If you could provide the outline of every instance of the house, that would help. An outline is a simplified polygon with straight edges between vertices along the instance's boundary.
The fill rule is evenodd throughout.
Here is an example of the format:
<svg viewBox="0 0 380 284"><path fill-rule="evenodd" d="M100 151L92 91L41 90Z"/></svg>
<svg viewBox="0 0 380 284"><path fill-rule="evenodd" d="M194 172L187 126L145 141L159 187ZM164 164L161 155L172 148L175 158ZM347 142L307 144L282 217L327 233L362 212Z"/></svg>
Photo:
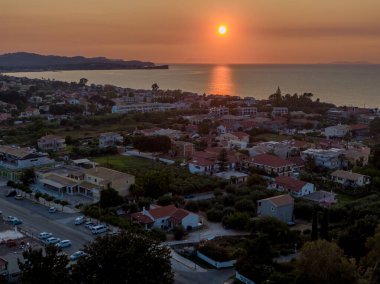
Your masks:
<svg viewBox="0 0 380 284"><path fill-rule="evenodd" d="M134 176L103 167L85 168L74 166L62 166L53 168L43 169L36 171L36 184L44 189L55 191L60 194L79 195L90 197L99 201L101 191L109 188L113 188L122 196L128 195L130 186L135 182Z"/></svg>
<svg viewBox="0 0 380 284"><path fill-rule="evenodd" d="M20 112L22 113L18 116L21 118L28 118L34 116L38 116L40 115L40 111L38 109L30 107L29 105L25 110L24 112Z"/></svg>
<svg viewBox="0 0 380 284"><path fill-rule="evenodd" d="M230 133L226 133L222 134L216 138L220 141L226 141L228 146L228 148L233 149L231 148L239 149L243 149L247 148L249 141L249 135L243 132L234 132Z"/></svg>
<svg viewBox="0 0 380 284"><path fill-rule="evenodd" d="M214 175L218 177L224 179L228 181L232 184L241 184L247 182L248 176L248 174L236 171L229 171L225 172L219 172Z"/></svg>
<svg viewBox="0 0 380 284"><path fill-rule="evenodd" d="M299 197L307 195L311 193L315 192L315 188L314 184L296 179L296 178L288 176L279 176L275 178L275 179L269 186L268 188L280 191L284 191L289 193L293 196L295 197Z"/></svg>
<svg viewBox="0 0 380 284"><path fill-rule="evenodd" d="M220 163L218 160L219 153L223 149L218 147L208 148L204 151L195 151L191 160L188 165L189 171L192 173L198 173L212 175L215 173L219 172L220 168ZM225 171L232 171L236 169L240 163L240 158L241 154L235 153L231 151L227 151L227 161L225 165Z"/></svg>
<svg viewBox="0 0 380 284"><path fill-rule="evenodd" d="M49 158L49 154L45 153L38 152L32 149L21 147L12 146L4 145L0 145L0 167L15 170L20 170L33 167L37 167L54 163L55 161Z"/></svg>
<svg viewBox="0 0 380 284"><path fill-rule="evenodd" d="M289 223L294 221L293 215L294 205L294 200L289 194L286 194L263 199L257 201L257 216L268 216L273 217L285 223Z"/></svg>
<svg viewBox="0 0 380 284"><path fill-rule="evenodd" d="M64 150L66 146L65 141L65 139L54 135L47 135L40 138L37 143L40 150L47 151L59 151Z"/></svg>
<svg viewBox="0 0 380 284"><path fill-rule="evenodd" d="M111 169L103 167L93 167L95 168L84 169L84 180L91 184L96 185L102 189L112 188L116 190L121 196L127 196L129 193L129 189L135 182L135 178L133 175L121 172Z"/></svg>
<svg viewBox="0 0 380 284"><path fill-rule="evenodd" d="M118 143L122 143L123 141L123 136L120 135L120 134L112 132L107 132L109 133L104 133L100 134L99 139L99 148L104 148L112 146L116 146Z"/></svg>
<svg viewBox="0 0 380 284"><path fill-rule="evenodd" d="M267 174L274 175L287 176L291 175L294 170L295 166L296 165L292 162L288 160L269 154L261 154L251 158L249 165L257 169L261 169L265 171Z"/></svg>
<svg viewBox="0 0 380 284"><path fill-rule="evenodd" d="M144 225L146 229L153 228L157 228L167 230L173 229L176 226L180 225L189 230L200 227L200 219L199 215L183 209L178 208L173 205L167 205L169 206L159 207L159 206L150 210L143 209L143 211L131 214L131 218L139 223Z"/></svg>
<svg viewBox="0 0 380 284"><path fill-rule="evenodd" d="M221 107L214 107L209 109L209 115L213 117L222 117L224 115L228 115L229 113L229 108L220 106Z"/></svg>
<svg viewBox="0 0 380 284"><path fill-rule="evenodd" d="M363 145L359 146L353 145L355 146L348 146L346 150L345 148L344 155L344 156L352 165L357 166L366 166L368 163L371 150L370 148Z"/></svg>
<svg viewBox="0 0 380 284"><path fill-rule="evenodd" d="M349 126L340 124L337 125L328 127L325 128L324 133L325 137L328 138L334 138L336 137L341 138L348 134L350 130Z"/></svg>
<svg viewBox="0 0 380 284"><path fill-rule="evenodd" d="M301 152L301 158L305 161L307 161L311 157L314 161L316 166L319 166L324 167L330 169L335 169L345 167L347 163L343 158L344 151L343 149L331 148L327 150L321 149L315 149L311 148Z"/></svg>
<svg viewBox="0 0 380 284"><path fill-rule="evenodd" d="M365 175L360 174L348 171L338 170L337 170L332 173L331 174L331 180L336 183L341 185L343 187L362 187L366 185L370 184L370 177Z"/></svg>
<svg viewBox="0 0 380 284"><path fill-rule="evenodd" d="M364 138L369 136L369 125L363 124L353 124L355 125L350 125L348 126L352 137L359 138Z"/></svg>
<svg viewBox="0 0 380 284"><path fill-rule="evenodd" d="M322 190L318 190L320 191L316 191L308 195L303 196L302 198L316 203L322 206L328 207L336 203L337 202L336 195L334 192L329 192Z"/></svg>
<svg viewBox="0 0 380 284"><path fill-rule="evenodd" d="M188 108L187 107L175 104L167 103L138 103L134 104L126 104L114 105L111 110L112 113L123 113L138 112L142 113L151 112L163 112L177 109L186 108ZM190 105L187 106L190 107Z"/></svg>
<svg viewBox="0 0 380 284"><path fill-rule="evenodd" d="M257 108L256 107L252 107L251 106L247 107L240 107L236 108L237 114L240 116L249 116L253 117L256 116L257 112Z"/></svg>
<svg viewBox="0 0 380 284"><path fill-rule="evenodd" d="M288 115L288 108L286 107L273 107L272 111L272 115L273 117L277 116L281 116Z"/></svg>

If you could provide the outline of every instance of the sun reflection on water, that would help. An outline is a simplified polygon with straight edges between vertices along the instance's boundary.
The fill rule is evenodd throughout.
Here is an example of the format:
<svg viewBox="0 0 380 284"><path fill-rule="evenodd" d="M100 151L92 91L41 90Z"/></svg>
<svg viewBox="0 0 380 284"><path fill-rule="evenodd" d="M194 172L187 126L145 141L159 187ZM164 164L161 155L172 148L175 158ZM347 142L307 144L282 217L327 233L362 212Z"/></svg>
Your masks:
<svg viewBox="0 0 380 284"><path fill-rule="evenodd" d="M210 80L208 86L208 92L209 94L232 95L234 94L235 88L233 81L231 67L227 65L217 65L217 66L212 67Z"/></svg>

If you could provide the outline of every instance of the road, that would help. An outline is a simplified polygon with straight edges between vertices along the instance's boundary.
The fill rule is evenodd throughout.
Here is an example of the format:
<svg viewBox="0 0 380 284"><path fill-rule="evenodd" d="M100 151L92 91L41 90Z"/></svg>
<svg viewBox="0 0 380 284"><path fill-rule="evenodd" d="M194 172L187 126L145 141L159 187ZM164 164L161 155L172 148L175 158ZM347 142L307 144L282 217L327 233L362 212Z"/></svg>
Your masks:
<svg viewBox="0 0 380 284"><path fill-rule="evenodd" d="M0 209L4 216L14 216L22 220L23 224L18 226L22 230L24 230L36 236L41 232L49 232L62 240L67 239L71 240L72 246L63 250L68 254L70 254L82 248L84 244L94 239L91 232L82 226L74 226L74 219L80 215L76 213L72 214L59 212L50 214L47 207L37 204L27 199L21 200L16 200L11 197L5 197L2 190L0 190Z"/></svg>

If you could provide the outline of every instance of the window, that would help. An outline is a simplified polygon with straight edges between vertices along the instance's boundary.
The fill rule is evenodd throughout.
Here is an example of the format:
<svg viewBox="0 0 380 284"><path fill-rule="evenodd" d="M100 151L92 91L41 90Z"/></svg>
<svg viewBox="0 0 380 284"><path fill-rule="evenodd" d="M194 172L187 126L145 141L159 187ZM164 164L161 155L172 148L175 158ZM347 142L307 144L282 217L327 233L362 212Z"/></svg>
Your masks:
<svg viewBox="0 0 380 284"><path fill-rule="evenodd" d="M258 206L261 206L261 202L258 202Z"/></svg>

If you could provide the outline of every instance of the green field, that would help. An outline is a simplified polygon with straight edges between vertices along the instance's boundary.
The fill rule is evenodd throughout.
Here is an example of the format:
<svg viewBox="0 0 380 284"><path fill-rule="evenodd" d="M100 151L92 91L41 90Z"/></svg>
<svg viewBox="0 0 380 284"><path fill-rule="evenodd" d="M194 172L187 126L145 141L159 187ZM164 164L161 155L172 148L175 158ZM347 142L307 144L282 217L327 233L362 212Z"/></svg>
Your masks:
<svg viewBox="0 0 380 284"><path fill-rule="evenodd" d="M138 176L146 172L147 169L154 167L157 162L142 158L118 155L112 155L110 156L105 156L92 158L92 160L98 163L103 166L112 168L116 170L133 174Z"/></svg>

